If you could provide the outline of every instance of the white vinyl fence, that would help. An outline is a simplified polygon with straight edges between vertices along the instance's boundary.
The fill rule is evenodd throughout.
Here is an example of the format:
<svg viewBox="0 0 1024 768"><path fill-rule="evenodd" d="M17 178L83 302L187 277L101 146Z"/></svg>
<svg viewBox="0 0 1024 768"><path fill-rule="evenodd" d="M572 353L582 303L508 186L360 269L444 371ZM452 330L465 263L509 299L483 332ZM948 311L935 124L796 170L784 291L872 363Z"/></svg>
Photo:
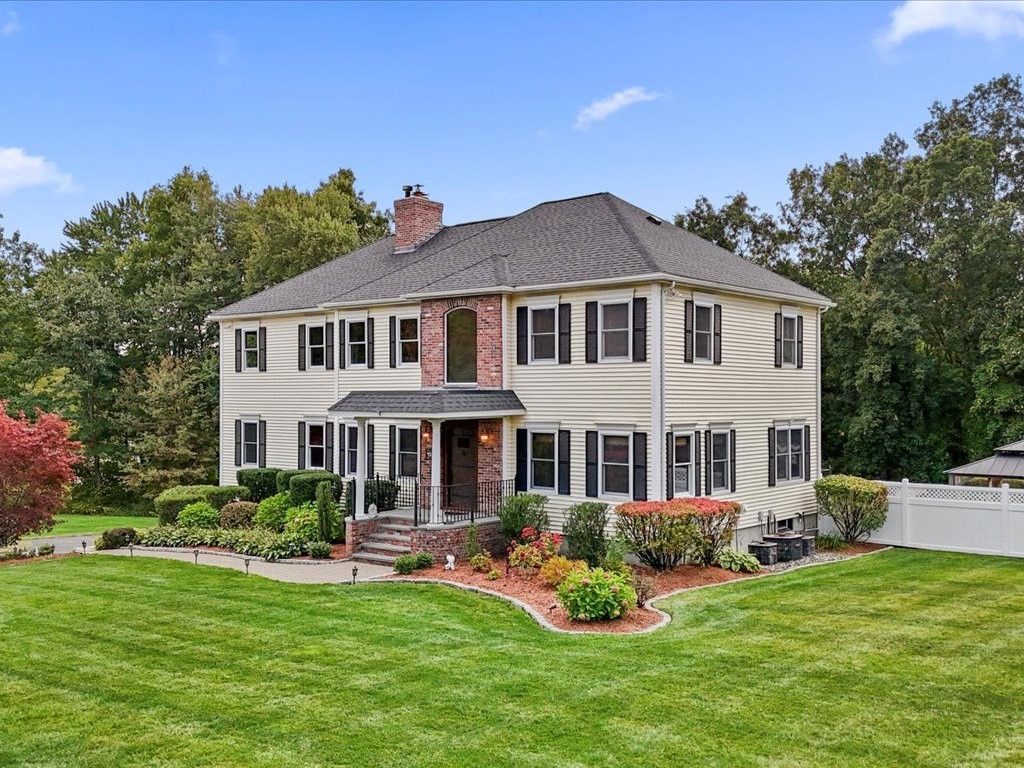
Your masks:
<svg viewBox="0 0 1024 768"><path fill-rule="evenodd" d="M904 479L901 483L886 482L889 499L888 518L883 526L872 534L870 541L883 544L925 549L1005 556L1024 557L1024 490L1012 490L1005 486L994 488L911 483Z"/></svg>

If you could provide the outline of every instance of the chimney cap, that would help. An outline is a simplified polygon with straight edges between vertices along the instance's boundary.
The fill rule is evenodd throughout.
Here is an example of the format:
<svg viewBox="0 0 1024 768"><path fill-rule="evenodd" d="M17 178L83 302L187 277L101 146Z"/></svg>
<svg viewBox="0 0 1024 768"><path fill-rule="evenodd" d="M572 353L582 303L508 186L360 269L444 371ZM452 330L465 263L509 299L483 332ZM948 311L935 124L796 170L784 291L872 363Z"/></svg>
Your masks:
<svg viewBox="0 0 1024 768"><path fill-rule="evenodd" d="M413 190L413 185L403 185L402 189L404 193L404 197L410 197Z"/></svg>
<svg viewBox="0 0 1024 768"><path fill-rule="evenodd" d="M411 194L415 197L427 197L428 195L422 191L422 184L414 184L414 192Z"/></svg>

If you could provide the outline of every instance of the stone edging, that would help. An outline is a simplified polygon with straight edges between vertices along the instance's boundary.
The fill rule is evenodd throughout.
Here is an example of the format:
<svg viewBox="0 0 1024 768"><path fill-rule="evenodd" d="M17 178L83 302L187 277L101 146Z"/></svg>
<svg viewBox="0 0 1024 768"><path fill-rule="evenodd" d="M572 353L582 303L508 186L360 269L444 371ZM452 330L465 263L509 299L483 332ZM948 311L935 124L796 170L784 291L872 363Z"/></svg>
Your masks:
<svg viewBox="0 0 1024 768"><path fill-rule="evenodd" d="M244 555L239 553L205 549L201 547L166 547L134 545L133 549L142 551L165 552L193 555L197 548L201 555L219 556L243 560L246 559L273 564L324 566L349 563L353 561L349 558L334 560L330 559L322 560L304 560L289 558L274 560L270 560L257 556ZM128 547L123 547L119 550L128 551Z"/></svg>
<svg viewBox="0 0 1024 768"><path fill-rule="evenodd" d="M808 568L835 564L892 550L892 546L877 550L851 555L840 560L832 560L801 565L781 571L767 573L711 584L680 588L650 599L646 607L659 615L659 620L656 624L639 630L624 632L605 632L582 629L566 629L555 626L539 611L523 601L514 597L480 587L442 579L377 577L367 580L382 583L411 583L444 585L487 596L497 597L508 602L527 613L544 629L558 633L571 634L622 636L631 636L649 634L671 623L671 615L653 604L682 593L725 586L739 582L772 577Z"/></svg>

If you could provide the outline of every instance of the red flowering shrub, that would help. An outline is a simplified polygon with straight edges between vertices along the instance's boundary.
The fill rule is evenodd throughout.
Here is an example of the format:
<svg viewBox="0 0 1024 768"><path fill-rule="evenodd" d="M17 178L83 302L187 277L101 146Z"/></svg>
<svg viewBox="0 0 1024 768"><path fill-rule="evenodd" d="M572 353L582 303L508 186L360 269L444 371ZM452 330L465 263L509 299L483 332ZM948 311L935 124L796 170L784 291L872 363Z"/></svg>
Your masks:
<svg viewBox="0 0 1024 768"><path fill-rule="evenodd" d="M693 508L692 514L696 529L696 535L692 555L693 562L701 566L716 565L723 550L731 544L741 506L735 502L718 501L704 498L688 500Z"/></svg>
<svg viewBox="0 0 1024 768"><path fill-rule="evenodd" d="M69 439L71 425L56 415L37 410L35 422L29 421L22 412L15 418L6 412L6 401L0 401L0 546L11 545L27 534L45 531L52 526L54 514L61 506L71 483L75 478L73 467L80 459L80 443Z"/></svg>
<svg viewBox="0 0 1024 768"><path fill-rule="evenodd" d="M740 505L736 503L703 498L675 499L663 502L629 502L618 506L616 525L619 533L625 540L628 547L644 563L658 570L670 570L689 556L702 566L714 562L723 547L727 545L734 529Z"/></svg>
<svg viewBox="0 0 1024 768"><path fill-rule="evenodd" d="M523 571L528 571L539 568L558 553L562 542L562 535L554 533L538 533L536 529L531 527L524 527L521 532L520 540L513 540L508 549L508 559L509 565Z"/></svg>

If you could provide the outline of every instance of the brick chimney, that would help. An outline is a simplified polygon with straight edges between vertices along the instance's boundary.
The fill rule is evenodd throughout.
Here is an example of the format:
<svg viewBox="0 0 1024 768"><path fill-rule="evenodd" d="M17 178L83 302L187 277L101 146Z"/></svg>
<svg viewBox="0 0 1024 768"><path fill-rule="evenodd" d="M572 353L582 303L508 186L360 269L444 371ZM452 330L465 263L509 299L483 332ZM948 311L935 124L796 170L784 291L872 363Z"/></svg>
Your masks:
<svg viewBox="0 0 1024 768"><path fill-rule="evenodd" d="M403 186L404 196L394 202L395 234L395 252L410 252L438 232L443 226L442 218L443 204L429 199L425 193L421 191L421 185Z"/></svg>

